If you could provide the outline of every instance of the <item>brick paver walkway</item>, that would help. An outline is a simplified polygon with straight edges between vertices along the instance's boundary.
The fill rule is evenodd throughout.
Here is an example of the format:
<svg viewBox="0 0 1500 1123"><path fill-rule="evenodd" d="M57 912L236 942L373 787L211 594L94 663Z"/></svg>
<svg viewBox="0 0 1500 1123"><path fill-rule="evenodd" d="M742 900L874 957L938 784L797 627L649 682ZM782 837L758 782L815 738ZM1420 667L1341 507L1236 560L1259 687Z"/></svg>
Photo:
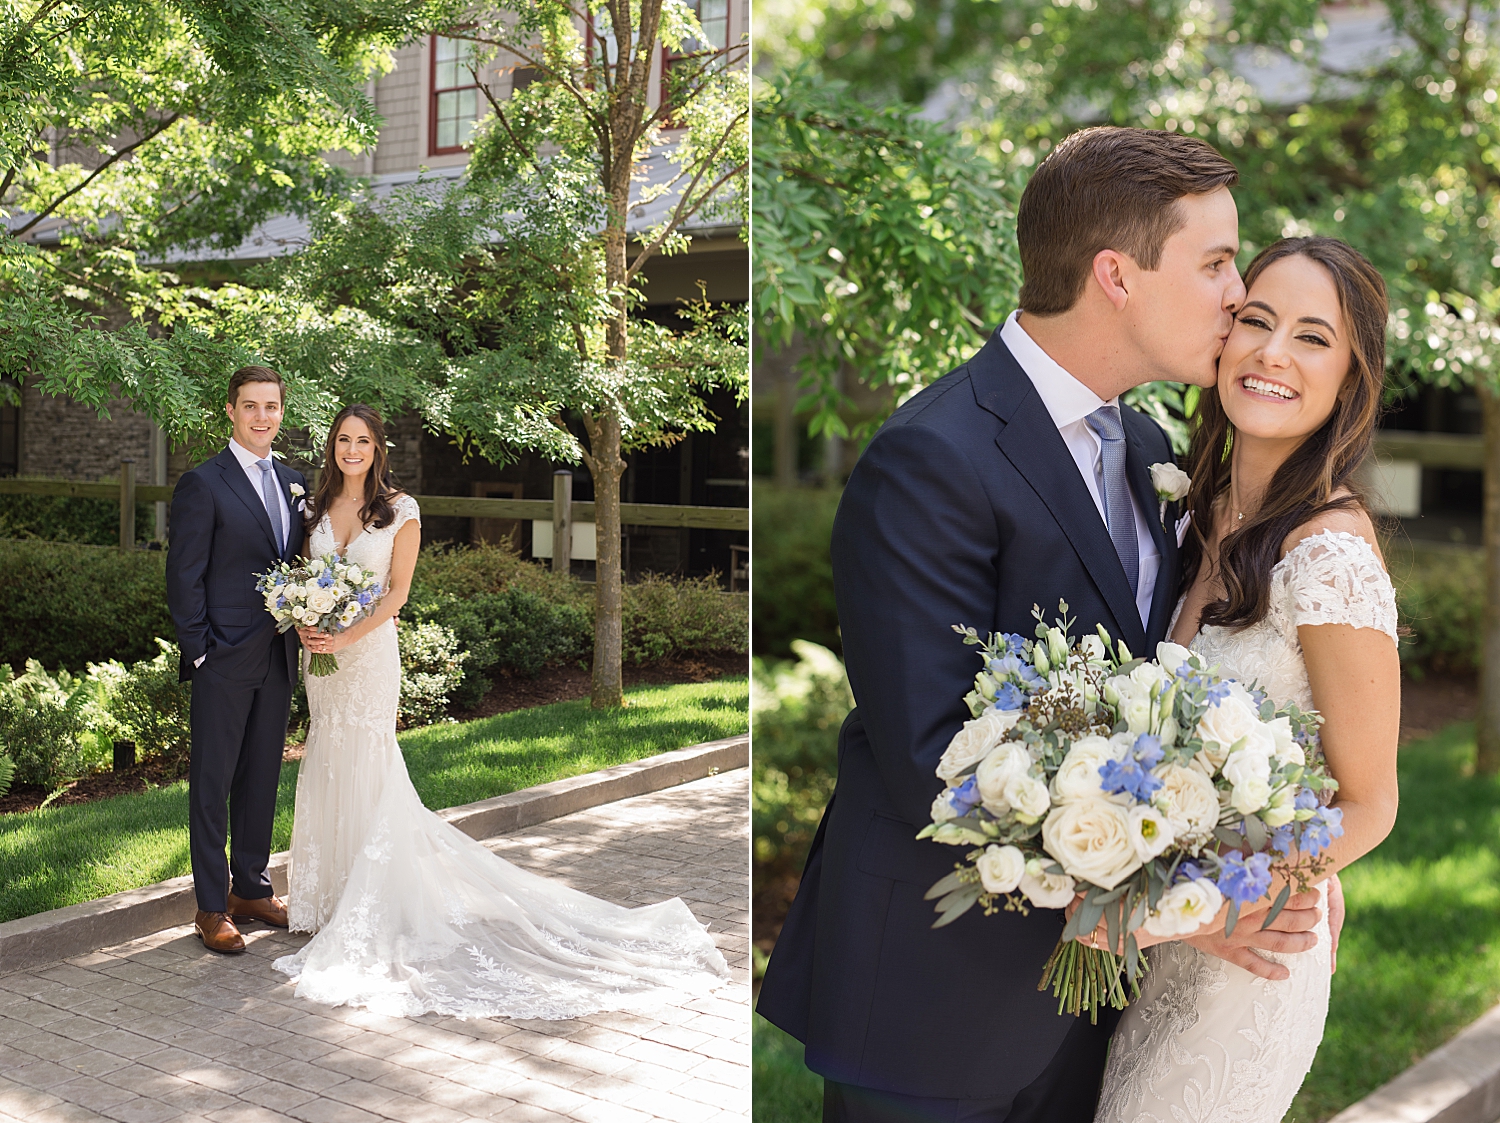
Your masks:
<svg viewBox="0 0 1500 1123"><path fill-rule="evenodd" d="M569 1120L608 1123L661 1119L689 1123L749 1118L748 903L748 770L739 769L666 791L610 804L490 840L486 844L511 861L620 904L648 903L679 894L710 927L735 977L717 992L642 1016L609 1012L569 1022L389 1018L297 1000L269 963L305 939L254 925L247 927L248 953L238 957L212 956L185 927L41 968L0 976L0 1123L60 1123L106 1119L126 1123L268 1123L289 1119L309 1123L460 1123L464 1120Z"/></svg>

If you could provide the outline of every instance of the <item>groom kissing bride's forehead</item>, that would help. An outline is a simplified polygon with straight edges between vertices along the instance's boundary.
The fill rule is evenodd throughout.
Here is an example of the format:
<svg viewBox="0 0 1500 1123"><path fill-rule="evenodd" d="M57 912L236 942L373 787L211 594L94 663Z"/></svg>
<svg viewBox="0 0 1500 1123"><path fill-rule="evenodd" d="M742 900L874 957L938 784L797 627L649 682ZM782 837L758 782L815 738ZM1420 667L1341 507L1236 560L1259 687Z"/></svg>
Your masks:
<svg viewBox="0 0 1500 1123"><path fill-rule="evenodd" d="M968 914L936 931L927 889L953 869L954 852L917 838L939 786L933 768L968 713L962 700L974 673L972 649L954 641L951 624L1029 635L1033 606L1067 601L1080 635L1102 625L1136 652L1149 652L1166 634L1179 583L1176 520L1161 517L1148 466L1173 460L1170 444L1158 425L1118 401L1123 390L1160 378L1208 387L1245 290L1234 261L1239 248L1234 166L1203 141L1169 132L1097 127L1069 136L1035 170L1019 205L1017 232L1024 277L1019 306L975 356L904 403L874 437L851 474L835 520L831 548L843 648L856 705L841 729L838 781L765 977L758 1011L806 1045L806 1064L825 1077L824 1119L1092 1120L1115 1011L1091 1020L1062 1014L1036 983L1065 923L1062 910Z"/></svg>

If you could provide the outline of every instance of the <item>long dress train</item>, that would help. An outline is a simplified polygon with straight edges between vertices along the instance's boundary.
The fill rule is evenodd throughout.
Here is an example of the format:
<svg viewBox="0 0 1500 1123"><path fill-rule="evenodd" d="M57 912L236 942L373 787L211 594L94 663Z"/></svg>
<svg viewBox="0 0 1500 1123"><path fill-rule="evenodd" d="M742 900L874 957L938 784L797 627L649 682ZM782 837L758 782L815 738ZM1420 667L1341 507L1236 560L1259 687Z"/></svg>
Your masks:
<svg viewBox="0 0 1500 1123"><path fill-rule="evenodd" d="M394 621L389 621L337 654L338 671L326 677L305 676L311 721L298 781L289 874L288 908L291 930L317 933L297 954L276 960L274 967L297 981L296 995L329 1005L351 1004L398 1017L434 1012L455 1016L565 1019L603 1010L646 1008L721 985L729 972L706 930L679 898L640 908L619 907L525 871L498 857L424 807L409 778L395 734L401 672ZM421 517L414 499L401 495L389 527L367 529L350 542L345 557L374 571L387 587L394 536L404 522ZM311 533L309 556L333 553L336 545L326 516Z"/></svg>

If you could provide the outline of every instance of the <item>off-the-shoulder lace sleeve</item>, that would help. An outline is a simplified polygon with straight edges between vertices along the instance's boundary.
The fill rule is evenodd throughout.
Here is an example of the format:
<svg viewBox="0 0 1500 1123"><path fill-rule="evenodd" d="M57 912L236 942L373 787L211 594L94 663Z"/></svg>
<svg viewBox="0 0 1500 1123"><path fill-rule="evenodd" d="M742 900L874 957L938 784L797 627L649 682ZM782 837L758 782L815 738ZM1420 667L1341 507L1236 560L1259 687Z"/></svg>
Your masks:
<svg viewBox="0 0 1500 1123"><path fill-rule="evenodd" d="M1393 585L1370 544L1363 538L1347 532L1324 531L1300 541L1284 558L1293 626L1339 624L1380 630L1397 639L1397 612Z"/></svg>
<svg viewBox="0 0 1500 1123"><path fill-rule="evenodd" d="M398 530L408 521L416 520L420 526L420 511L418 503L411 495L403 493L395 499L392 505L395 516L391 525L392 534Z"/></svg>

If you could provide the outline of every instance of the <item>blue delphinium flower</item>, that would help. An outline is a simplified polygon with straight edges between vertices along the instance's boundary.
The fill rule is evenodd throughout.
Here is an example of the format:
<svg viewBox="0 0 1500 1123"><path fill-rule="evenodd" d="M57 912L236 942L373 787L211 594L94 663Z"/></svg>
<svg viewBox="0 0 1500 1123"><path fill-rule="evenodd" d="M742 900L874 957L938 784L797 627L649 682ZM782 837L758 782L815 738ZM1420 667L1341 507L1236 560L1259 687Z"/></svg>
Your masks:
<svg viewBox="0 0 1500 1123"><path fill-rule="evenodd" d="M1210 704L1216 706L1230 695L1230 688L1228 683L1222 681L1212 685L1207 688L1207 697Z"/></svg>
<svg viewBox="0 0 1500 1123"><path fill-rule="evenodd" d="M949 804L957 816L961 817L965 816L976 806L980 803L982 798L978 789L977 776L971 775L957 788L952 790L948 797Z"/></svg>
<svg viewBox="0 0 1500 1123"><path fill-rule="evenodd" d="M320 587L325 588L329 587L333 584L335 579L331 569L325 569L323 573L318 577L317 582Z"/></svg>
<svg viewBox="0 0 1500 1123"><path fill-rule="evenodd" d="M1017 673L1024 687L1033 692L1041 689L1046 685L1046 681L1035 669L1031 664L1022 662Z"/></svg>
<svg viewBox="0 0 1500 1123"><path fill-rule="evenodd" d="M1294 833L1292 825L1288 824L1275 829L1271 835L1270 846L1278 853L1284 856L1289 855L1294 844Z"/></svg>
<svg viewBox="0 0 1500 1123"><path fill-rule="evenodd" d="M1123 761L1107 760L1099 768L1102 789L1109 794L1126 792L1139 802L1149 802L1153 794L1162 787L1162 782L1133 759Z"/></svg>
<svg viewBox="0 0 1500 1123"><path fill-rule="evenodd" d="M1271 883L1270 854L1258 853L1243 858L1235 852L1222 856L1217 886L1225 897L1242 905L1248 904L1265 894Z"/></svg>
<svg viewBox="0 0 1500 1123"><path fill-rule="evenodd" d="M367 607L373 599L372 594L366 590L358 594L357 599L359 604L363 607Z"/></svg>
<svg viewBox="0 0 1500 1123"><path fill-rule="evenodd" d="M1021 635L1013 633L1005 633L1000 637L1002 642L1002 650L1009 654L1019 656L1023 654L1025 640Z"/></svg>
<svg viewBox="0 0 1500 1123"><path fill-rule="evenodd" d="M1319 800L1316 792L1306 787L1301 787L1295 797L1294 806L1297 810L1313 811L1319 808Z"/></svg>
<svg viewBox="0 0 1500 1123"><path fill-rule="evenodd" d="M1199 864L1189 860L1181 863L1178 867L1176 877L1184 881L1195 881L1205 877L1204 872Z"/></svg>
<svg viewBox="0 0 1500 1123"><path fill-rule="evenodd" d="M1133 754L1135 758L1144 768L1149 769L1153 768L1160 763L1163 758L1164 754L1159 737L1143 733L1138 736L1133 747Z"/></svg>
<svg viewBox="0 0 1500 1123"><path fill-rule="evenodd" d="M1314 858L1330 845L1333 838L1339 837L1343 834L1341 809L1330 807L1320 809L1305 823L1301 848Z"/></svg>
<svg viewBox="0 0 1500 1123"><path fill-rule="evenodd" d="M1024 708L1027 701L1025 694L1009 681L1001 684L997 692L994 705L1001 710L1018 710Z"/></svg>

